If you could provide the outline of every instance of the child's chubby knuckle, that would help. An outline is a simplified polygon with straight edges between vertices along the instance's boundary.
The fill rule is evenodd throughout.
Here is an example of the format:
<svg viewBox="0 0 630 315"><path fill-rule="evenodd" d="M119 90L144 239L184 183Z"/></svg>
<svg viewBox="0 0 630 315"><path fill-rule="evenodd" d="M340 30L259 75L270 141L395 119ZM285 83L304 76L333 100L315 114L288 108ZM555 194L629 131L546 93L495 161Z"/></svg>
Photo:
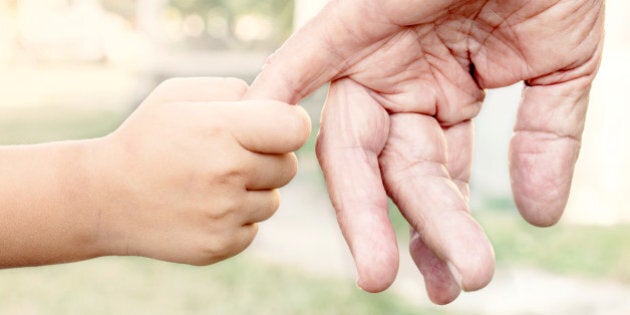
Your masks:
<svg viewBox="0 0 630 315"><path fill-rule="evenodd" d="M226 220L231 217L237 216L242 209L242 197L237 194L233 193L223 193L224 198L221 198L221 201L215 200L214 206L206 210L206 217L212 222L218 222Z"/></svg>
<svg viewBox="0 0 630 315"><path fill-rule="evenodd" d="M221 164L223 168L219 169L213 168L206 173L206 177L212 185L218 184L221 186L227 187L229 189L239 188L244 186L249 174L243 165L243 163L239 163L237 158L232 158L231 160Z"/></svg>
<svg viewBox="0 0 630 315"><path fill-rule="evenodd" d="M216 141L223 138L229 138L231 135L225 124L220 117L215 116L202 121L198 121L198 132L201 137L207 141ZM192 122L199 119L198 115L190 118Z"/></svg>
<svg viewBox="0 0 630 315"><path fill-rule="evenodd" d="M205 190L216 191L219 189L233 190L242 187L250 175L247 169L248 165L248 160L244 150L241 149L237 144L231 145L227 145L222 142L215 142L218 146L213 147L209 146L198 148L193 148L186 153L181 157L192 161L189 175L190 179L203 184ZM226 138L225 141L233 142L232 138Z"/></svg>

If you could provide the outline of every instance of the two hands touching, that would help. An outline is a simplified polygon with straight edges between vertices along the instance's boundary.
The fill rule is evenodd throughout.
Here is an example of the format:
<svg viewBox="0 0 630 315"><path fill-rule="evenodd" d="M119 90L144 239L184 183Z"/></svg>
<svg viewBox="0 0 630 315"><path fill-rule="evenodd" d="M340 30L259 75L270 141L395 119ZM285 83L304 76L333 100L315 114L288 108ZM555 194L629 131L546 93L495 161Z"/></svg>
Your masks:
<svg viewBox="0 0 630 315"><path fill-rule="evenodd" d="M485 89L507 86L521 81L525 83L509 155L513 194L519 211L528 222L538 226L551 226L559 220L568 199L574 165L578 156L590 89L602 56L604 0L482 0L331 0L321 13L295 34L270 59L248 94L252 98L271 98L294 103L324 83L332 82L322 117L317 152L341 228L354 257L358 273L358 286L374 293L385 289L395 280L399 258L395 235L387 215L387 196L395 202L411 226L410 254L423 275L429 297L437 304L450 303L462 290L477 290L488 284L494 272L493 249L483 231L470 215L468 205L473 138L472 119L480 112Z"/></svg>
<svg viewBox="0 0 630 315"><path fill-rule="evenodd" d="M272 215L279 203L277 188L287 183L297 171L293 151L303 145L311 129L306 113L294 104L320 86L331 81L316 150L341 227L356 262L360 287L372 293L386 289L396 277L399 256L395 235L387 215L388 195L397 205L411 226L410 253L423 275L429 297L440 305L454 300L462 290L479 290L490 281L494 268L493 248L479 225L470 216L468 204L473 137L472 119L480 112L485 89L526 82L510 152L512 186L516 203L523 217L534 225L549 226L559 219L567 200L587 107L589 89L600 61L603 32L603 0L458 0L331 0L324 10L277 51L251 87L234 79L177 79L162 84L115 133L99 139L0 149L0 188L1 194L0 267L48 264L109 255L137 255L202 266L237 254L253 240L257 223Z"/></svg>

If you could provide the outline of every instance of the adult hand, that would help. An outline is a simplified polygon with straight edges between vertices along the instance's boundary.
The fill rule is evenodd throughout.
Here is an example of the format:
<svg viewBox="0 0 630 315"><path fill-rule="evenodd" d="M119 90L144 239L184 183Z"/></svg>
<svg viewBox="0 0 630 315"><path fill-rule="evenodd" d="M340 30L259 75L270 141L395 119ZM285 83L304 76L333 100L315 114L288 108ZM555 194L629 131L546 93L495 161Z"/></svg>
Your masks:
<svg viewBox="0 0 630 315"><path fill-rule="evenodd" d="M492 277L494 264L492 248L482 230L470 216L467 203L473 139L471 119L480 111L485 89L501 87L526 81L510 151L512 187L517 206L526 220L535 225L548 226L557 222L567 201L574 165L578 155L590 88L600 60L603 31L603 0L506 0L449 0L332 0L318 16L296 34L271 58L249 92L249 98L274 98L293 104L326 82L333 81L323 114L318 146L318 154L341 227L356 262L360 287L375 292L387 288L395 278L398 262L396 241L387 213L387 193L412 226L411 254L423 275L429 296L435 303L448 303L456 298L461 289L476 290L486 285Z"/></svg>

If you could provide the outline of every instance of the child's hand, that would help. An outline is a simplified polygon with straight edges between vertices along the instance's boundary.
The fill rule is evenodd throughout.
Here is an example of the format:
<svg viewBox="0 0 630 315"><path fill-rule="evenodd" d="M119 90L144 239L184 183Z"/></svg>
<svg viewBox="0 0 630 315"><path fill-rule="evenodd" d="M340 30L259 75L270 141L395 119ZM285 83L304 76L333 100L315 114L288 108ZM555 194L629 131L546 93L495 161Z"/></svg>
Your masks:
<svg viewBox="0 0 630 315"><path fill-rule="evenodd" d="M95 176L105 179L99 183L96 205L100 212L98 237L112 255L139 255L170 261L198 265L210 264L239 253L251 243L257 231L257 223L270 217L279 206L279 194L276 189L288 183L296 174L297 160L292 152L304 144L310 132L310 119L302 108L275 101L239 101L248 88L245 82L234 79L207 78L171 79L160 85L118 130L99 141L93 156L97 165Z"/></svg>

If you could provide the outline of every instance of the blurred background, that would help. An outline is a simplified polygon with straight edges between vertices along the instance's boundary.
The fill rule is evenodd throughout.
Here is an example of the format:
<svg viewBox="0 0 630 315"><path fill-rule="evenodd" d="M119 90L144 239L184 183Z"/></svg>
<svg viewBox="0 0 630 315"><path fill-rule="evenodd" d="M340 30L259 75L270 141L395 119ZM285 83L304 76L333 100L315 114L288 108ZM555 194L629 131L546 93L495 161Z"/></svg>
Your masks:
<svg viewBox="0 0 630 315"><path fill-rule="evenodd" d="M507 171L507 148L519 99L519 85L489 92L484 109L477 121L475 162L472 183L472 209L495 246L498 264L495 279L486 290L462 295L456 302L443 308L431 305L424 292L422 280L405 251L408 242L406 224L392 206L391 218L399 234L402 257L400 274L394 286L383 294L366 294L355 288L353 262L338 229L313 150L314 138L299 153L301 168L297 179L283 190L283 205L276 216L261 226L259 237L245 254L217 265L200 268L172 264L139 258L103 258L85 262L47 267L0 270L0 314L502 314L630 314L630 210L626 200L630 193L630 124L623 120L630 115L626 77L630 70L630 3L622 0L608 0L606 52L599 76L594 86L581 156L578 164L571 199L561 225L547 229L537 229L524 224L513 205ZM323 0L0 0L0 144L21 144L96 137L112 132L160 81L173 76L238 76L251 82L265 60L294 30L322 7ZM323 87L303 102L316 124L327 91Z"/></svg>

